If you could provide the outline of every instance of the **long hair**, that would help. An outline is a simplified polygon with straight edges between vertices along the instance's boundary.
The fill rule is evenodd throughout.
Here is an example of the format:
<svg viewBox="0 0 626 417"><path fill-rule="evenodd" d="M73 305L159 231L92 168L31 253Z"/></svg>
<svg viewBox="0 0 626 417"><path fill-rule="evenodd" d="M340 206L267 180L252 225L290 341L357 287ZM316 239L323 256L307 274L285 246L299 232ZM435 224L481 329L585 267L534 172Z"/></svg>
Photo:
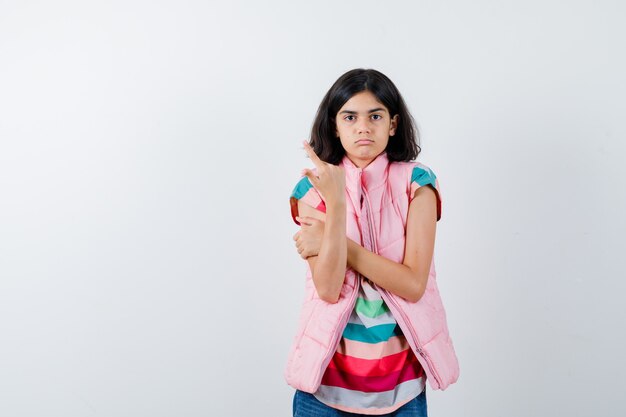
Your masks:
<svg viewBox="0 0 626 417"><path fill-rule="evenodd" d="M398 114L399 118L394 138L389 142L385 150L389 161L411 161L416 159L421 150L419 143L419 133L414 120L397 88L389 78L380 72L373 69L353 69L342 75L332 86L324 97L318 109L311 131L310 143L319 158L325 162L337 165L344 157L345 151L336 135L336 115L343 105L354 95L363 91L369 91L387 108L391 117Z"/></svg>

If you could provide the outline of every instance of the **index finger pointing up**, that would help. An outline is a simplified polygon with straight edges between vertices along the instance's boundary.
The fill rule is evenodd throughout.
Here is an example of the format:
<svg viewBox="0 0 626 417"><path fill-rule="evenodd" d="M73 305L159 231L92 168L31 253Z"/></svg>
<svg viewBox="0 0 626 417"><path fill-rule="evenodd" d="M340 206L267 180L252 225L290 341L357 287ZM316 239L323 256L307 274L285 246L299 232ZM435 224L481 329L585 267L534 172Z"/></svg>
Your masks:
<svg viewBox="0 0 626 417"><path fill-rule="evenodd" d="M313 149L307 141L303 141L304 148L313 163L318 169L323 167L324 163L317 155Z"/></svg>

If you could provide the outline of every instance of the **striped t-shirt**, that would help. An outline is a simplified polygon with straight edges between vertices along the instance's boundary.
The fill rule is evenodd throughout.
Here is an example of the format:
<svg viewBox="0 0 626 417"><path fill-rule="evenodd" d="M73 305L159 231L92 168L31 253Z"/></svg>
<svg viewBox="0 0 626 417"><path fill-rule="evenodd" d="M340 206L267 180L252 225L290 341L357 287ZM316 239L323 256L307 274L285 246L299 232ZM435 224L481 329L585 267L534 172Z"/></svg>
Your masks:
<svg viewBox="0 0 626 417"><path fill-rule="evenodd" d="M336 352L332 358L322 378L321 385L314 395L320 401L331 407L348 412L364 414L382 414L391 413L420 394L425 387L425 374L396 321L378 292L366 278L361 278L359 290L355 307L344 330Z"/></svg>

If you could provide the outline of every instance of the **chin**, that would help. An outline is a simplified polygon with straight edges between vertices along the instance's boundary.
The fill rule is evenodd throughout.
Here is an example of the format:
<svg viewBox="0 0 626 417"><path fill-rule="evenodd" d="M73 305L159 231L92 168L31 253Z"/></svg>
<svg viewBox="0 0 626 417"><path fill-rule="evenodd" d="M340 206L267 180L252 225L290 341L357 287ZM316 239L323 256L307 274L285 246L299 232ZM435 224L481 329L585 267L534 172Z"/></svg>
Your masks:
<svg viewBox="0 0 626 417"><path fill-rule="evenodd" d="M381 153L383 151L379 151L371 149L364 149L357 153L360 157L365 158L371 158L373 159Z"/></svg>

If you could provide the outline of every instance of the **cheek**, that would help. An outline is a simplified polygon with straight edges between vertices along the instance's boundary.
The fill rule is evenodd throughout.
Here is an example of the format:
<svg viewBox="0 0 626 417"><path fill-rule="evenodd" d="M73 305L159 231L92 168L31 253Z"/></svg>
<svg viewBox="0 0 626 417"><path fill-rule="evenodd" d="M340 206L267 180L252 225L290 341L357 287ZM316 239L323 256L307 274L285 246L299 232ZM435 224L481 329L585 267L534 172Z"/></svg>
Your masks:
<svg viewBox="0 0 626 417"><path fill-rule="evenodd" d="M345 139L341 138L340 137L340 142L342 147L345 151L346 148L347 142Z"/></svg>
<svg viewBox="0 0 626 417"><path fill-rule="evenodd" d="M336 132L339 137L336 139L340 141L342 146L345 148L347 142L348 134L346 133L346 129L340 126L336 128Z"/></svg>

